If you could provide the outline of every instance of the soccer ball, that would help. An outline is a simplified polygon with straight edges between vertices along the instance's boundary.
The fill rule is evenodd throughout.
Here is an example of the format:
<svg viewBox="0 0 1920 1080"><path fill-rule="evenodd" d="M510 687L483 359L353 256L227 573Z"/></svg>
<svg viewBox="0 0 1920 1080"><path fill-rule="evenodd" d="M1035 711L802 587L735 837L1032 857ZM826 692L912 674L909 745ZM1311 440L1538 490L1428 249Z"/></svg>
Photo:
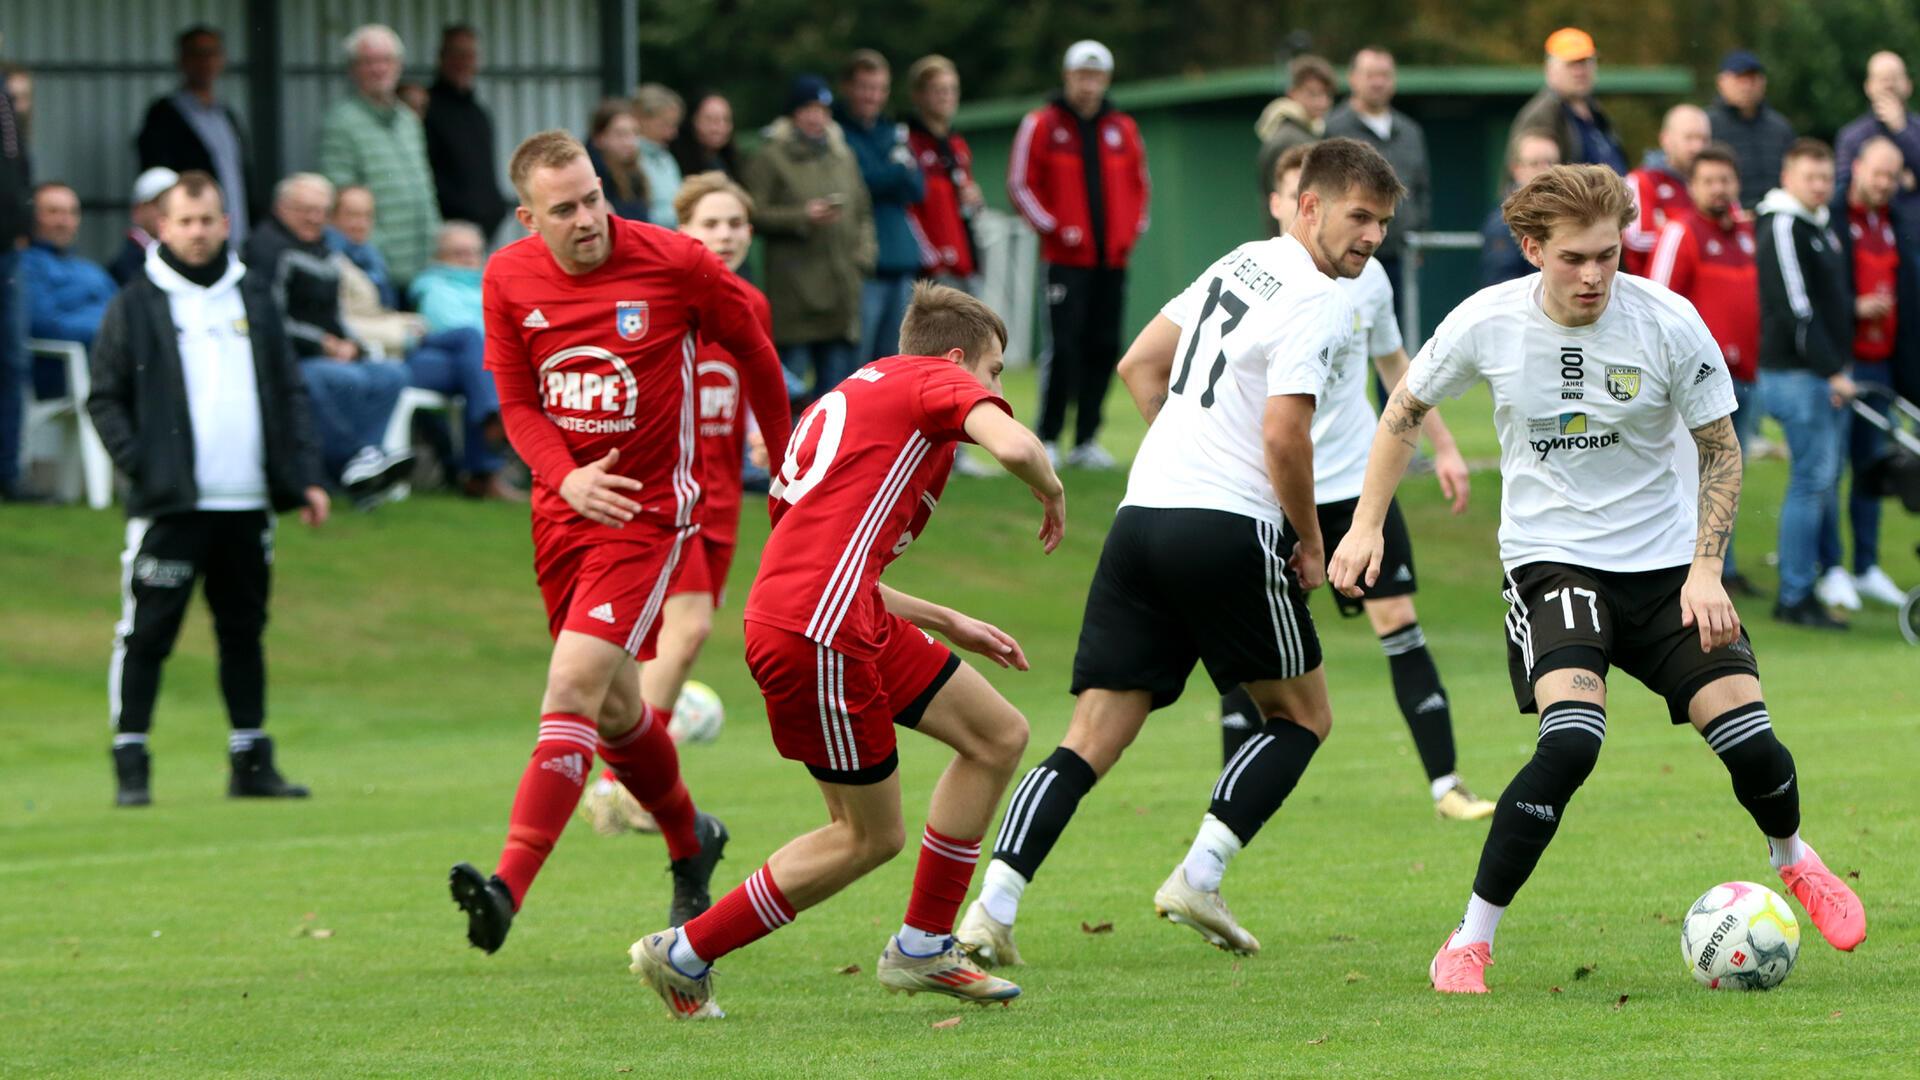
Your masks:
<svg viewBox="0 0 1920 1080"><path fill-rule="evenodd" d="M1767 990L1778 986L1790 973L1797 955L1800 934L1797 922L1785 899L1761 884L1735 881L1713 887L1693 904L1683 921L1681 937L1683 956L1697 982L1714 989Z"/></svg>
<svg viewBox="0 0 1920 1080"><path fill-rule="evenodd" d="M676 743L691 744L709 743L717 739L723 726L724 710L718 693L705 683L689 680L684 685L675 705L668 731Z"/></svg>

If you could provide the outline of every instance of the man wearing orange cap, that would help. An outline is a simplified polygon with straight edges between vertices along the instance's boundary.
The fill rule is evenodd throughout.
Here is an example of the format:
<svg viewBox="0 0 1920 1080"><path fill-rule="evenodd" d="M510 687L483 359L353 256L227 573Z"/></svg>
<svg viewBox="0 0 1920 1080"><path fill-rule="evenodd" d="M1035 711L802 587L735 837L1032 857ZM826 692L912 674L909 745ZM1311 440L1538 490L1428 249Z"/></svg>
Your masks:
<svg viewBox="0 0 1920 1080"><path fill-rule="evenodd" d="M1545 87L1524 105L1511 126L1509 141L1528 129L1545 129L1553 132L1559 143L1562 163L1601 163L1624 175L1627 170L1626 157L1609 118L1592 95L1597 69L1597 51L1591 36L1583 30L1567 26L1554 32L1545 42Z"/></svg>

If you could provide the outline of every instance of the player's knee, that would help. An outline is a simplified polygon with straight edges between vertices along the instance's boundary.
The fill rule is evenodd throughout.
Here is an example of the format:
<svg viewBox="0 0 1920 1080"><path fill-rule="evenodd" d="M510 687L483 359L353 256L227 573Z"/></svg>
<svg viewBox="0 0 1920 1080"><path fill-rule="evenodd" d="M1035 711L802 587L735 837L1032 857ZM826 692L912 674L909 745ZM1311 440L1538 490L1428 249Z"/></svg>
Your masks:
<svg viewBox="0 0 1920 1080"><path fill-rule="evenodd" d="M863 872L874 869L890 861L904 849L905 843L904 824L897 819L886 824L857 827L853 830L852 843L852 856Z"/></svg>
<svg viewBox="0 0 1920 1080"><path fill-rule="evenodd" d="M993 725L984 736L983 756L986 762L1010 775L1018 766L1029 744L1030 728L1024 716L1016 710L1008 708L1005 716Z"/></svg>
<svg viewBox="0 0 1920 1080"><path fill-rule="evenodd" d="M1569 795L1583 785L1596 767L1602 745L1601 739L1585 732L1555 732L1542 737L1536 749L1535 760L1545 766L1556 787Z"/></svg>

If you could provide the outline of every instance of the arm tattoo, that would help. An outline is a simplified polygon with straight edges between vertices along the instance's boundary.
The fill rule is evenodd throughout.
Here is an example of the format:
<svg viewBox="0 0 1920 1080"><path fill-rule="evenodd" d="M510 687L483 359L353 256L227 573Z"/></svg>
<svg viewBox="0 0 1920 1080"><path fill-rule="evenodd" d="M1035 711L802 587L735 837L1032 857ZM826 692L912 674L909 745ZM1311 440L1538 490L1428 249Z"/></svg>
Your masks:
<svg viewBox="0 0 1920 1080"><path fill-rule="evenodd" d="M1571 680L1571 684L1573 688L1584 691L1597 691L1603 688L1603 683L1596 677L1584 673L1574 674Z"/></svg>
<svg viewBox="0 0 1920 1080"><path fill-rule="evenodd" d="M1168 391L1163 390L1149 397L1146 413L1146 420L1149 425L1154 421L1169 399Z"/></svg>
<svg viewBox="0 0 1920 1080"><path fill-rule="evenodd" d="M1699 455L1698 528L1695 557L1724 558L1730 545L1742 483L1742 458L1731 417L1723 417L1707 425L1691 430Z"/></svg>
<svg viewBox="0 0 1920 1080"><path fill-rule="evenodd" d="M1388 401L1382 417L1382 423L1388 433L1414 450L1418 449L1422 424L1431 407L1414 397L1402 387L1395 390Z"/></svg>

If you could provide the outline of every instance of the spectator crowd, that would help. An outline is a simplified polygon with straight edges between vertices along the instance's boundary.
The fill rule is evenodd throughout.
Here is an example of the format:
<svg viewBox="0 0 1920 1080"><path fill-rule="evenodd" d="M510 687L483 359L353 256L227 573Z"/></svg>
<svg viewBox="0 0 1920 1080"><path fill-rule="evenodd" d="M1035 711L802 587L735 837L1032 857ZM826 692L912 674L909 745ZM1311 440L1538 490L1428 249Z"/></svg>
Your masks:
<svg viewBox="0 0 1920 1080"><path fill-rule="evenodd" d="M137 168L123 245L106 267L75 253L82 203L68 183L30 177L28 83L0 92L0 233L0 368L0 495L18 498L22 400L66 395L65 372L29 363L25 337L70 341L95 351L117 297L139 284L148 310L215 287L232 267L254 348L286 349L285 372L260 356L256 389L288 393L260 415L276 424L297 409L301 437L267 432L269 474L256 503L313 508L308 488L328 489L369 510L431 474L411 458L415 440L436 447L447 480L474 497L524 499L503 438L497 393L483 363L480 281L492 245L514 204L497 175L501 142L481 93L482 39L471 25L442 32L430 85L403 83L408 47L391 28L370 23L343 41L344 92L325 113L310 171L258 177L243 116L220 95L227 54L221 30L196 25L177 36L178 88L151 101L132 141ZM1719 343L1738 386L1742 448L1761 454L1760 416L1776 420L1792 465L1780 522L1778 618L1810 627L1843 627L1829 610L1903 598L1878 561L1879 501L1859 480L1886 451L1880 430L1854 414L1853 402L1886 413L1892 393L1920 392L1920 123L1903 59L1884 51L1867 62L1864 111L1829 144L1804 135L1768 104L1765 61L1743 49L1722 58L1711 102L1673 106L1636 167L1595 93L1599 50L1590 34L1568 26L1545 39L1542 85L1513 118L1505 160L1508 192L1559 163L1602 163L1625 176L1637 208L1621 249L1621 270L1658 280L1694 304ZM953 61L929 54L904 69L905 113L893 114L894 70L887 56L861 48L831 75L799 73L751 154L736 146L734 108L724 93L705 88L685 96L654 82L598 104L579 129L615 213L674 229L683 179L719 172L748 192L773 334L797 408L869 360L897 352L900 321L914 282L926 278L978 292L983 268L978 222L986 202L967 141L953 126L962 86ZM1058 88L1020 121L1009 155L1007 198L1039 239L1047 320L1037 431L1058 463L1096 470L1116 466L1098 436L1121 333L1129 259L1151 221L1148 152L1135 122L1108 97L1116 59L1099 41L1078 41L1064 53ZM1359 49L1341 72L1321 56L1294 56L1285 90L1254 121L1262 206L1288 148L1339 135L1379 148L1409 192L1377 257L1396 291L1419 260L1406 238L1432 226L1431 152L1420 123L1395 106L1397 65L1386 48ZM1481 275L1487 285L1535 272L1494 208L1482 228ZM225 218L216 241L177 223L211 194ZM455 405L456 424L410 410L419 401ZM1729 588L1759 593L1728 555Z"/></svg>

